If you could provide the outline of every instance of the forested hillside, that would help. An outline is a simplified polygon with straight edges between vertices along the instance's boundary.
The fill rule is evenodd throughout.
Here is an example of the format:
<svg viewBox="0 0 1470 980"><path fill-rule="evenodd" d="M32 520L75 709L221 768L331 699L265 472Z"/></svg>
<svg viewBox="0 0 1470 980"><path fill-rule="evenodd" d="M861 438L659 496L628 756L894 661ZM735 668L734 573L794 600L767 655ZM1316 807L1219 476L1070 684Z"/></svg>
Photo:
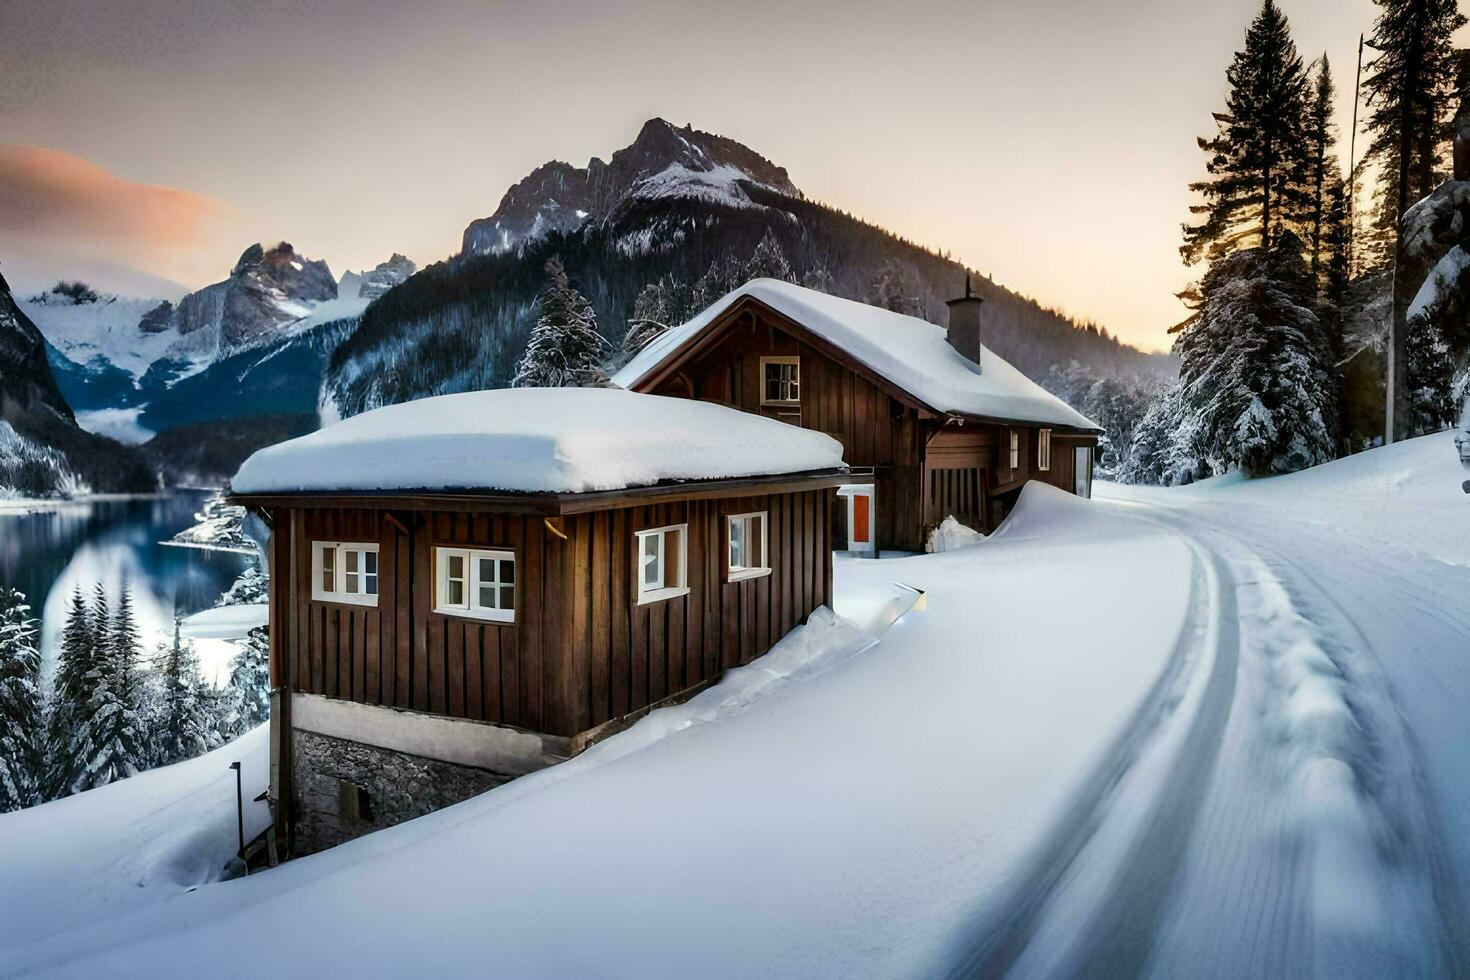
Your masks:
<svg viewBox="0 0 1470 980"><path fill-rule="evenodd" d="M568 226L565 207L550 197L537 209L526 201L524 181L501 204L508 218L476 221L482 237L506 246L463 254L429 267L377 301L366 313L357 332L338 347L328 368L327 389L344 415L428 395L507 385L535 320L534 299L545 284L545 260L558 255L572 280L594 307L600 331L616 350L635 316L676 324L753 275L771 275L945 323L945 301L963 292L966 270L960 263L837 210L773 187L775 170L762 169L763 180L748 177L728 163L731 141L686 129L677 131L654 119L634 143L600 171L625 173L625 186L599 193L616 197L602 221L585 212ZM975 288L989 301L990 347L1036 379L1056 365L1076 362L1098 377L1172 370L1172 362L1119 343L1097 326L1082 324L980 277ZM678 146L688 159L665 160L657 154L662 145ZM712 169L690 177L691 168L703 159ZM512 216L520 237L508 236ZM534 214L553 214L557 221L535 219ZM636 169L621 157L635 153ZM498 227L502 238L482 230Z"/></svg>

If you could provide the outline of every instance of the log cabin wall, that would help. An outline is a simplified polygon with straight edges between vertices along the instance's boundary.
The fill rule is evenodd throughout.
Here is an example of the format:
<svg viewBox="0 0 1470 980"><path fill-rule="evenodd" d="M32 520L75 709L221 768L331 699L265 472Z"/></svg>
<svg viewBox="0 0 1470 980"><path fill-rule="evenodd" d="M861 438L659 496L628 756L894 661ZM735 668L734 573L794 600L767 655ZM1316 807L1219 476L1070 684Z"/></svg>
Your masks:
<svg viewBox="0 0 1470 980"><path fill-rule="evenodd" d="M283 572L273 579L273 660L294 691L361 703L492 722L568 737L655 703L757 658L813 610L831 602L831 489L760 496L660 503L568 516L558 526L565 539L548 529L541 517L360 508L297 508L276 513L271 554ZM433 547L437 544L512 550L516 555L516 622L496 623L433 612ZM313 540L379 544L379 601L377 607L313 600L311 585ZM635 582L635 531L688 523L688 595L639 606ZM725 515L766 510L771 575L732 583L726 580Z"/></svg>
<svg viewBox="0 0 1470 980"><path fill-rule="evenodd" d="M842 443L844 461L857 468L873 467L877 497L877 534L880 547L921 551L923 536L920 520L922 438L918 411L898 400L854 370L781 329L776 321L753 309L742 314L711 347L676 374L651 389L652 393L711 401L826 433ZM800 358L800 405L762 405L761 357L794 356Z"/></svg>

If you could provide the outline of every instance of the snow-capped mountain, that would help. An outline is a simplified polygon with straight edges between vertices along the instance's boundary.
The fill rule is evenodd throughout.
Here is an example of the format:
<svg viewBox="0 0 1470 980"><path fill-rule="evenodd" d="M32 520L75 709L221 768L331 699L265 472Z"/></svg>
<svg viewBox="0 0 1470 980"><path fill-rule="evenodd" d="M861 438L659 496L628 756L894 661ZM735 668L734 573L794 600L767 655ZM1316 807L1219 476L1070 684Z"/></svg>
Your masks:
<svg viewBox="0 0 1470 980"><path fill-rule="evenodd" d="M632 201L689 198L736 207L760 207L749 194L755 189L796 197L801 196L784 169L734 140L686 127L680 129L658 117L647 121L632 144L613 153L608 163L594 157L584 169L556 160L539 167L507 191L494 214L470 223L463 236L464 254L504 252L554 232L567 233L590 223L605 223Z"/></svg>
<svg viewBox="0 0 1470 980"><path fill-rule="evenodd" d="M428 395L502 386L509 382L536 317L535 297L544 285L546 259L557 255L595 311L600 332L616 349L638 304L658 322L677 322L755 275L783 278L838 295L946 322L945 301L961 294L968 270L954 260L805 197L781 166L734 140L652 119L630 145L581 169L556 160L539 167L507 191L493 215L473 221L464 231L462 253L422 270L364 313L361 325L334 351L325 384L335 406L343 415ZM988 341L995 351L1036 380L1074 360L1098 378L1157 368L1158 360L977 275L993 324Z"/></svg>
<svg viewBox="0 0 1470 980"><path fill-rule="evenodd" d="M416 263L396 251L388 260L361 274L350 270L344 273L338 284L338 298L349 298L376 299L414 274L417 270Z"/></svg>
<svg viewBox="0 0 1470 980"><path fill-rule="evenodd" d="M141 459L125 447L81 430L50 368L48 345L39 330L13 298L5 279L0 275L0 495L13 492L34 495L84 490L142 490L151 487L151 478Z"/></svg>

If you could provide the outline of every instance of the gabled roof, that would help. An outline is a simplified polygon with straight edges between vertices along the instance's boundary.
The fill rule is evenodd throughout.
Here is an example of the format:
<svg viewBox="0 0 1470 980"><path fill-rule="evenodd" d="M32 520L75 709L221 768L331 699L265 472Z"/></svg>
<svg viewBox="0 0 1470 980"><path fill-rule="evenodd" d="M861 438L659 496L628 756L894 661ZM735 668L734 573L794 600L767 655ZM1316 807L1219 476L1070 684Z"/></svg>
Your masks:
<svg viewBox="0 0 1470 980"><path fill-rule="evenodd" d="M615 383L629 389L677 357L733 307L748 297L764 304L840 350L923 405L941 413L1043 425L1057 425L1100 432L1099 427L985 347L979 367L949 346L944 328L916 318L776 280L755 279L722 297L699 315L655 339L612 378Z"/></svg>
<svg viewBox="0 0 1470 980"><path fill-rule="evenodd" d="M787 475L844 468L840 443L823 434L713 404L603 388L529 388L480 391L433 397L382 408L343 420L311 434L260 450L247 459L231 482L232 494L251 496L294 493L496 491L506 493L586 493L644 487L673 482Z"/></svg>

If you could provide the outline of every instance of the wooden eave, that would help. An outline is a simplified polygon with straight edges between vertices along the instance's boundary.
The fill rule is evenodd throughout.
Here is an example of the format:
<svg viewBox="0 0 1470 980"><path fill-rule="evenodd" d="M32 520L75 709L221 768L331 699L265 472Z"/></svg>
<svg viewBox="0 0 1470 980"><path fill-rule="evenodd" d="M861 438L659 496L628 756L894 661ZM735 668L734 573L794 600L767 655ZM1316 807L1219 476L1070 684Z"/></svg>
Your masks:
<svg viewBox="0 0 1470 980"><path fill-rule="evenodd" d="M1096 436L1103 430L1030 420L985 416L939 410L876 371L844 350L758 298L747 295L740 298L697 333L665 356L662 362L635 383L631 390L647 393L684 369L687 364L705 353L736 328L745 313L755 311L776 321L783 330L835 361L850 369L896 400L918 411L921 416L941 420L947 425L951 420L980 424L1017 425L1031 427L1051 428L1054 432Z"/></svg>
<svg viewBox="0 0 1470 980"><path fill-rule="evenodd" d="M803 491L874 482L872 475L838 469L827 469L800 473L714 480L671 482L615 490L574 493L519 493L429 490L311 491L258 494L228 494L225 501L254 510L277 508L351 508L420 511L447 511L549 516L563 516L673 500L699 500Z"/></svg>

